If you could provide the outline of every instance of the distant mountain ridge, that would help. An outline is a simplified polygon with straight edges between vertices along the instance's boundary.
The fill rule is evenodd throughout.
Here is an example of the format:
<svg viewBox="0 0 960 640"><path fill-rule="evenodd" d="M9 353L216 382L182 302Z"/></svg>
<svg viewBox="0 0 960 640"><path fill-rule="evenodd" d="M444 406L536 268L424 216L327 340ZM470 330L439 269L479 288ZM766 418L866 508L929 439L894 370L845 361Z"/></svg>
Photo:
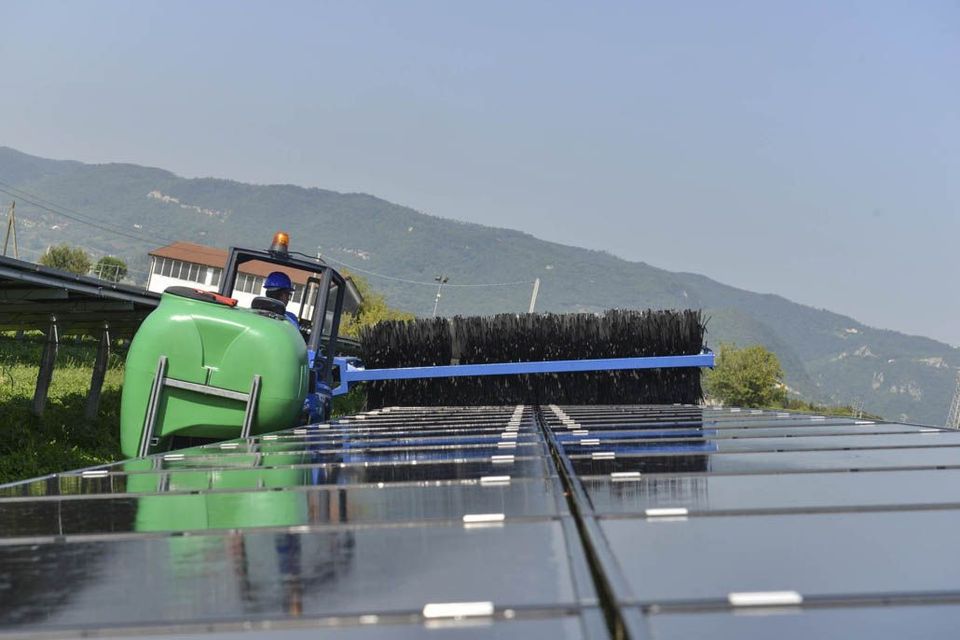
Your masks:
<svg viewBox="0 0 960 640"><path fill-rule="evenodd" d="M597 311L609 308L703 308L709 318L709 342L763 343L777 353L786 370L788 386L810 400L850 404L862 401L866 411L917 422L943 424L952 395L960 350L931 339L868 327L849 317L792 302L781 296L755 293L719 283L703 275L665 271L642 262L630 262L606 253L543 241L525 233L435 217L372 196L285 185L254 185L219 179L185 179L165 170L128 164L93 164L40 158L0 146L0 184L23 190L38 204L57 210L55 203L82 215L109 221L109 231L91 227L17 198L19 237L25 256L35 258L48 244L62 242L82 245L95 253L112 253L128 259L134 276L144 280L148 249L181 239L217 246L265 246L277 227L291 232L293 249L345 263L360 271L390 276L368 278L394 306L422 315L431 314L437 288L428 284L441 272L451 280L442 293L439 312L444 315L527 311L534 278L541 278L538 311ZM451 286L482 283L510 283L520 281L531 284L482 287ZM12 199L0 192L0 202Z"/></svg>

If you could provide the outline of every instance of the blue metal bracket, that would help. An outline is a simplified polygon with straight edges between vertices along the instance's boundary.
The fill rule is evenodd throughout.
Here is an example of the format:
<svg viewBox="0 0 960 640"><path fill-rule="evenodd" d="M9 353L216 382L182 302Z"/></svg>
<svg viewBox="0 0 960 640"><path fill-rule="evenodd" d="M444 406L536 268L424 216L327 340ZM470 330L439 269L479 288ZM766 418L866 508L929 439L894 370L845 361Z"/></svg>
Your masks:
<svg viewBox="0 0 960 640"><path fill-rule="evenodd" d="M714 354L708 349L699 354L686 355L597 359L455 365L376 369L366 369L353 363L361 362L355 357L334 357L334 364L339 367L340 383L333 391L334 396L346 394L352 384L367 381L400 380L434 378L537 374L670 368L705 367L714 368Z"/></svg>

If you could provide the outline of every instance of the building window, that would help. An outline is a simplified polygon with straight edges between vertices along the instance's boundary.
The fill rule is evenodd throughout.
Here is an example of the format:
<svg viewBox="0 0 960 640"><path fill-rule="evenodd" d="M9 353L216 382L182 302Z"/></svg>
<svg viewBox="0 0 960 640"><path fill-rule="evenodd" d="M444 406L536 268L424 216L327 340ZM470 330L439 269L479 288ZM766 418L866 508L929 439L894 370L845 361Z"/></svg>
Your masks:
<svg viewBox="0 0 960 640"><path fill-rule="evenodd" d="M184 263L181 272L181 279L199 283L204 283L206 278L206 267L195 263Z"/></svg>
<svg viewBox="0 0 960 640"><path fill-rule="evenodd" d="M206 284L208 270L213 273L211 283L214 287L219 285L222 273L222 269L210 267L196 263L183 261L165 257L153 256L152 273L175 279L194 282L201 284Z"/></svg>
<svg viewBox="0 0 960 640"><path fill-rule="evenodd" d="M255 276L248 274L238 274L235 287L235 291L260 295L262 290L264 278Z"/></svg>
<svg viewBox="0 0 960 640"><path fill-rule="evenodd" d="M301 301L303 293L303 286L295 283L294 287L294 291L292 296L292 300L294 303L298 303Z"/></svg>
<svg viewBox="0 0 960 640"><path fill-rule="evenodd" d="M185 263L181 273L181 278L187 280L198 283L204 284L206 279L207 267L205 266L193 263Z"/></svg>

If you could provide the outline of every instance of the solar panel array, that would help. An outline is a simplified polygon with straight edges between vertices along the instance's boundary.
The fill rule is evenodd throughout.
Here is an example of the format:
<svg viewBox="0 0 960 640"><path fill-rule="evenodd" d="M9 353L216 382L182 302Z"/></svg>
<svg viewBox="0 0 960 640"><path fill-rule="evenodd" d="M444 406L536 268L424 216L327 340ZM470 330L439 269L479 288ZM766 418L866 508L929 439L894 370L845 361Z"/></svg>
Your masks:
<svg viewBox="0 0 960 640"><path fill-rule="evenodd" d="M82 334L99 335L105 323L109 324L110 332L115 338L133 336L145 317L158 306L160 296L141 287L112 282L91 276L78 276L56 269L0 255L0 330L5 331L39 330L47 331L51 323L51 317L55 317L61 334Z"/></svg>
<svg viewBox="0 0 960 640"><path fill-rule="evenodd" d="M385 410L338 421L63 474L1 489L0 514L3 523L0 572L13 578L0 598L0 621L9 630L105 629L132 634L166 628L181 633L210 629L225 634L253 630L297 633L319 625L332 637L399 635L418 637L426 624L441 637L465 631L533 637L606 637L606 629L576 528L531 408L512 407ZM448 624L466 616L467 628Z"/></svg>
<svg viewBox="0 0 960 640"><path fill-rule="evenodd" d="M960 571L951 540L960 521L960 433L930 427L753 410L702 410L692 407L624 407L551 407L543 414L551 436L564 452L562 469L572 477L585 524L585 544L594 548L605 586L605 595L631 638L841 637L923 637L948 633L960 619Z"/></svg>
<svg viewBox="0 0 960 640"><path fill-rule="evenodd" d="M173 634L177 637L411 637L651 638L738 637L745 635L917 637L945 633L960 619L960 574L952 540L960 519L960 432L894 423L761 411L627 405L391 408L272 434L131 460L0 487L0 633L22 636Z"/></svg>

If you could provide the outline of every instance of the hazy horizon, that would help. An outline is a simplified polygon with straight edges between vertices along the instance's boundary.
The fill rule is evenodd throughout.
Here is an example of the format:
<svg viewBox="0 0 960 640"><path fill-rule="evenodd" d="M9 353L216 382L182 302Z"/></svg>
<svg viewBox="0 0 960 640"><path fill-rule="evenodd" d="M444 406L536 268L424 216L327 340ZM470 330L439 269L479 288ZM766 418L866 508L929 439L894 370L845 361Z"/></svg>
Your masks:
<svg viewBox="0 0 960 640"><path fill-rule="evenodd" d="M719 281L849 315L869 325L960 343L952 238L960 237L960 92L954 79L960 56L960 7L946 2L912 6L872 3L770 5L764 2L653 7L630 4L591 7L561 3L450 5L443 3L239 3L9 2L0 6L8 34L0 43L0 66L8 99L0 103L0 143L32 155L89 162L128 162L166 169L187 177L206 176L366 193L442 217L516 229L550 241L596 249L669 270L701 273Z"/></svg>

